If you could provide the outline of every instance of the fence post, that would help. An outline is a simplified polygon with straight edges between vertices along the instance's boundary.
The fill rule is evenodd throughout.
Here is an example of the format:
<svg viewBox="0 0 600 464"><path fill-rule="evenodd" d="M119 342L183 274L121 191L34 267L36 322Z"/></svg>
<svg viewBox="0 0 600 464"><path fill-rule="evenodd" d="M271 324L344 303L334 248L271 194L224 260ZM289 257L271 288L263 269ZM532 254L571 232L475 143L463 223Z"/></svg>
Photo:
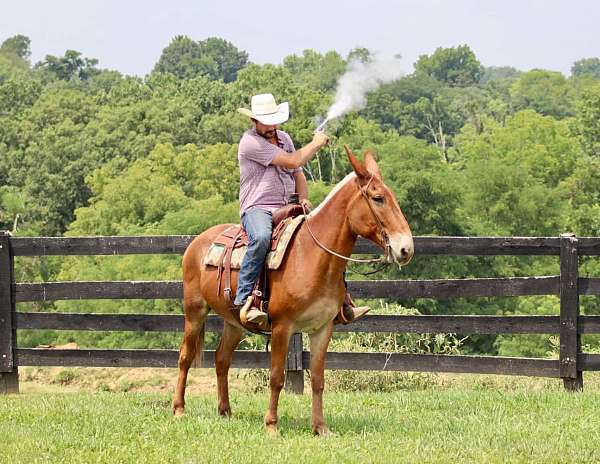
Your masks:
<svg viewBox="0 0 600 464"><path fill-rule="evenodd" d="M12 293L12 288L14 281L13 274L14 276L13 256L10 244L10 235L6 232L0 231L0 394L11 393L18 393L19 389L18 378L18 370L14 356L16 344L16 327L15 306L14 297Z"/></svg>
<svg viewBox="0 0 600 464"><path fill-rule="evenodd" d="M294 333L290 339L288 353L286 363L285 391L297 394L302 394L304 390L304 374L302 362L303 343L302 334L300 333Z"/></svg>
<svg viewBox="0 0 600 464"><path fill-rule="evenodd" d="M561 234L560 239L560 336L559 369L560 376L563 380L565 389L569 391L578 391L583 389L583 377L578 365L578 356L581 352L581 337L578 331L579 303L578 282L578 241L574 234Z"/></svg>

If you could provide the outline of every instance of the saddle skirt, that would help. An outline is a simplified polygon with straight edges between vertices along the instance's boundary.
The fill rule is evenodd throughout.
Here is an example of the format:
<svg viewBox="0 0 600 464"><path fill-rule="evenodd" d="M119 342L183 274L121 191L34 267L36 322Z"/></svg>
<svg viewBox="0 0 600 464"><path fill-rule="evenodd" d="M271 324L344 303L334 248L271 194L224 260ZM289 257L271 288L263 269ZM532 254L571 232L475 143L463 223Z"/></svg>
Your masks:
<svg viewBox="0 0 600 464"><path fill-rule="evenodd" d="M242 261L246 253L248 242L248 238L245 232L240 225L234 225L225 230L214 240L204 258L204 265L218 267L222 267L225 261L230 262L230 269L240 269ZM265 262L267 269L278 269L282 262L288 247L296 231L305 218L304 214L293 218L290 217L280 222L274 229L272 234L271 247ZM225 254L228 250L231 256L226 258Z"/></svg>

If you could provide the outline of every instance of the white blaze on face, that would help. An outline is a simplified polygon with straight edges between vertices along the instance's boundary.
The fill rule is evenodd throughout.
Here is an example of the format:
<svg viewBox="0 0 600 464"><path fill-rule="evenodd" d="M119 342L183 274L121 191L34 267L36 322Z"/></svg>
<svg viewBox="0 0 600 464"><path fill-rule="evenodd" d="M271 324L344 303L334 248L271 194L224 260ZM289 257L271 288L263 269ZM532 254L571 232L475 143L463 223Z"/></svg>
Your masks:
<svg viewBox="0 0 600 464"><path fill-rule="evenodd" d="M413 240L411 235L407 235L396 233L389 237L390 246L392 250L392 254L395 262L399 264L404 265L408 264L414 253L414 245Z"/></svg>

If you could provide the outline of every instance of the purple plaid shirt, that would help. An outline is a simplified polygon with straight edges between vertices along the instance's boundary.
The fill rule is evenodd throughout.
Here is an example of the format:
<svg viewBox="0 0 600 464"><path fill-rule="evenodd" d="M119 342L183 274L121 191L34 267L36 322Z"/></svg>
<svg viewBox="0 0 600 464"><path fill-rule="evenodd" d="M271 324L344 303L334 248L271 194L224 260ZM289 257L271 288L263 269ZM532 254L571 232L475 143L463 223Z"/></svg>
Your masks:
<svg viewBox="0 0 600 464"><path fill-rule="evenodd" d="M295 184L294 173L302 170L302 168L290 169L283 168L270 164L275 156L283 150L288 153L294 152L295 148L290 136L285 131L277 130L278 147L272 144L253 129L244 132L239 144L238 156L240 171L240 216L247 210L251 208L260 208L271 212L285 205L290 194L295 192Z"/></svg>

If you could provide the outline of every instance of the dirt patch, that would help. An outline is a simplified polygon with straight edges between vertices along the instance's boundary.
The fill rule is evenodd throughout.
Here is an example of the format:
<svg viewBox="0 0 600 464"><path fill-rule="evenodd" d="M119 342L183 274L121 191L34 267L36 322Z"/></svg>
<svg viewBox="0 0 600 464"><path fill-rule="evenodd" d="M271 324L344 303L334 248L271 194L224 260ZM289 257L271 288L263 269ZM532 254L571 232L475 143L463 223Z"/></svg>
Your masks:
<svg viewBox="0 0 600 464"><path fill-rule="evenodd" d="M127 391L140 392L173 392L177 381L178 369L142 368L96 368L26 367L19 370L20 385L23 392L32 391L108 391L123 392ZM216 392L216 378L214 369L189 369L187 392L192 394ZM244 380L244 371L232 369L230 373L230 389L242 391L248 389Z"/></svg>

